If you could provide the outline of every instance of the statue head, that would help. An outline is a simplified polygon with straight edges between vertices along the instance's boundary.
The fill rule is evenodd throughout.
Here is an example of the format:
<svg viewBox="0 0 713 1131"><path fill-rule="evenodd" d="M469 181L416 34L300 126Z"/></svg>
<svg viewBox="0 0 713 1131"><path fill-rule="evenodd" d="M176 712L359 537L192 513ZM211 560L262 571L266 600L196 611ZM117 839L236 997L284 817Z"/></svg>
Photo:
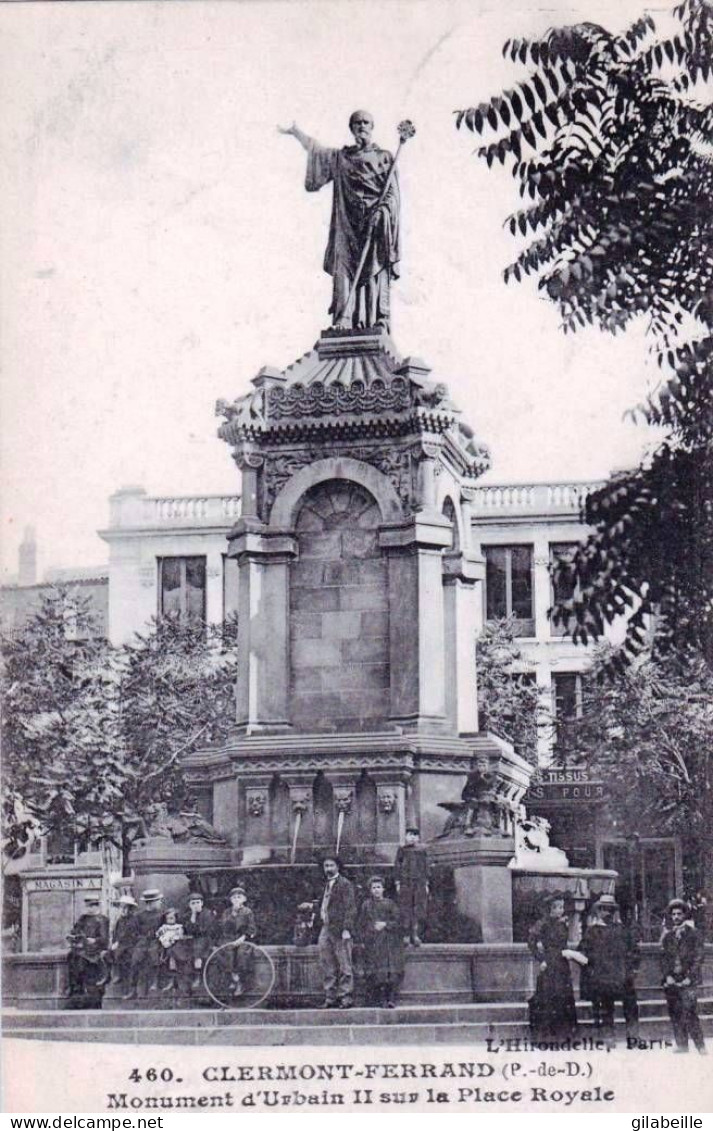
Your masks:
<svg viewBox="0 0 713 1131"><path fill-rule="evenodd" d="M374 124L373 116L367 111L363 110L355 110L351 115L349 121L349 127L358 146L364 147L370 143Z"/></svg>

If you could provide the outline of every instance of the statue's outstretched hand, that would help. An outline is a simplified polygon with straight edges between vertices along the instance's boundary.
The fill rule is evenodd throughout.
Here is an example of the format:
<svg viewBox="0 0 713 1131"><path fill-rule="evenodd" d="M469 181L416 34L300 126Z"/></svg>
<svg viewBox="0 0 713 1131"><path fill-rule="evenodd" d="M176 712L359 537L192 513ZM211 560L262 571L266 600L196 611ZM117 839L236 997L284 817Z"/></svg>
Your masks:
<svg viewBox="0 0 713 1131"><path fill-rule="evenodd" d="M295 137L305 149L308 149L310 144L310 139L297 125L295 121L288 127L277 126L278 133L285 135L290 135Z"/></svg>

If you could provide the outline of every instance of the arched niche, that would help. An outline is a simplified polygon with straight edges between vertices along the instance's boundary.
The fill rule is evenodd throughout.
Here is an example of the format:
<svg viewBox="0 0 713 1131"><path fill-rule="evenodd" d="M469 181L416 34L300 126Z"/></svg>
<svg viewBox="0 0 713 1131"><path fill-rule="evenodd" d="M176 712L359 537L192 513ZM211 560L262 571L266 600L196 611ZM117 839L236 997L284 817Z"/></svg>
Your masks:
<svg viewBox="0 0 713 1131"><path fill-rule="evenodd" d="M293 519L298 552L290 568L289 601L290 722L296 729L311 731L369 729L388 718L390 678L389 647L388 564L378 545L378 532L382 516L377 500L361 483L340 479L328 479L311 486L300 499Z"/></svg>
<svg viewBox="0 0 713 1131"><path fill-rule="evenodd" d="M451 524L452 533L451 538L451 543L446 552L459 552L461 548L461 543L459 517L458 511L450 495L447 495L443 501L441 511L443 515Z"/></svg>
<svg viewBox="0 0 713 1131"><path fill-rule="evenodd" d="M288 481L276 497L270 516L270 526L282 529L293 527L304 496L313 488L326 481L333 480L345 480L362 486L372 497L378 507L382 521L398 521L403 517L399 497L390 480L379 470L364 462L346 457L337 457L320 460L299 470Z"/></svg>

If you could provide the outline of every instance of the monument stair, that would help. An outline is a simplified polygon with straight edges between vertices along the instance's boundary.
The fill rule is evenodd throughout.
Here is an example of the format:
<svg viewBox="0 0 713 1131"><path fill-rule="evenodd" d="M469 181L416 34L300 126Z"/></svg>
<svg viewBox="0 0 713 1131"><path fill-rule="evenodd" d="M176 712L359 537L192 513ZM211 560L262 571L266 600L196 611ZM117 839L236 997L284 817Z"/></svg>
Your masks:
<svg viewBox="0 0 713 1131"><path fill-rule="evenodd" d="M528 1037L527 1006L525 1002L487 1002L464 1005L402 1006L392 1009L358 1007L350 1010L292 1009L225 1010L196 1008L186 1009L178 1001L172 1009L47 1010L41 1011L6 1009L3 1014L3 1028L5 1037L57 1041L97 1041L119 1044L233 1045L237 1046L396 1045L484 1044L488 1037L501 1042L505 1038ZM651 997L640 1000L640 1033L643 1040L671 1039L671 1027L663 999ZM713 989L699 999L699 1010L706 1036L713 1037ZM595 1037L589 1005L579 1002L580 1037ZM627 1039L619 1006L616 1021L617 1041L622 1047Z"/></svg>

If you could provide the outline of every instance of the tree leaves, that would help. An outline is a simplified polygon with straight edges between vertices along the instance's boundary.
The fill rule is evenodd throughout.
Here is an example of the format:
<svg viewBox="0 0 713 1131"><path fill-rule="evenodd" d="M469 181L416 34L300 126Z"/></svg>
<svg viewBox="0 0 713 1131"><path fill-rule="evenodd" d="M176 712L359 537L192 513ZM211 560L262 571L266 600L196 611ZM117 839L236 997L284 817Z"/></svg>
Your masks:
<svg viewBox="0 0 713 1131"><path fill-rule="evenodd" d="M553 30L537 41L514 39L505 44L504 56L531 68L525 80L475 108L459 112L456 122L479 134L495 134L477 153L488 163L509 166L526 207L512 213L505 224L526 246L504 272L505 282L531 276L558 307L565 333L593 325L615 335L645 316L664 375L635 415L667 431L668 441L641 467L628 473L624 493L618 479L590 499L586 519L596 530L576 560L579 601L561 612L579 641L597 640L631 602L656 617L661 646L700 647L713 665L713 516L711 512L713 447L713 108L686 93L710 75L713 58L713 6L705 0L686 0L674 10L679 26L672 35L662 35L648 13L616 37L594 23ZM611 663L624 666L642 646L641 623L632 617L623 648ZM523 160L522 146L535 154Z"/></svg>
<svg viewBox="0 0 713 1131"><path fill-rule="evenodd" d="M631 833L682 836L689 864L695 865L692 881L697 888L710 883L712 866L713 788L710 751L713 747L713 673L700 656L676 653L662 659L647 648L638 659L613 675L611 650L600 649L594 668L583 686L581 715L572 725L572 737L582 765L595 777L608 781L612 815ZM638 617L642 632L644 618Z"/></svg>
<svg viewBox="0 0 713 1131"><path fill-rule="evenodd" d="M155 799L183 798L186 789L180 770L180 755L197 745L222 740L234 719L235 652L232 625L218 629L198 622L164 617L119 650L97 636L87 607L71 591L59 590L48 598L15 637L3 642L4 662L2 672L5 707L3 722L4 768L4 809L10 846L18 850L27 844L29 820L44 830L62 829L84 845L107 840L126 853L142 819Z"/></svg>

